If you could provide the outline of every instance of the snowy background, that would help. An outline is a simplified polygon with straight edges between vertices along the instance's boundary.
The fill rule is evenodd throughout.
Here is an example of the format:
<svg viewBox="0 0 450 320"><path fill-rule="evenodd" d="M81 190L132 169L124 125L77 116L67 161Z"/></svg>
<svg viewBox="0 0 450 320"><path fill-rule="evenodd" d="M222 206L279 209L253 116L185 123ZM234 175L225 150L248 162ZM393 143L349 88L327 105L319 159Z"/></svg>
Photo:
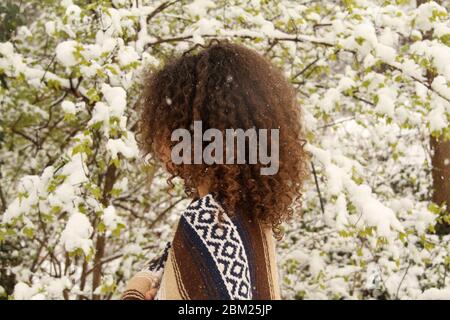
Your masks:
<svg viewBox="0 0 450 320"><path fill-rule="evenodd" d="M445 195L450 161L450 34L449 1L375 0L290 1L286 0L176 1L124 0L80 1L7 1L0 3L0 298L14 299L117 299L127 280L171 238L173 225L187 202L178 181L175 192L168 196L164 173L156 163L141 162L134 137L137 117L135 104L143 69L160 67L168 58L210 38L227 38L255 49L279 66L297 89L299 104L303 110L313 175L305 187L302 219L285 226L286 237L278 244L278 259L283 299L450 299L450 216L444 205L432 201L436 190ZM441 173L433 180L433 151L430 143L434 138L445 151Z"/></svg>

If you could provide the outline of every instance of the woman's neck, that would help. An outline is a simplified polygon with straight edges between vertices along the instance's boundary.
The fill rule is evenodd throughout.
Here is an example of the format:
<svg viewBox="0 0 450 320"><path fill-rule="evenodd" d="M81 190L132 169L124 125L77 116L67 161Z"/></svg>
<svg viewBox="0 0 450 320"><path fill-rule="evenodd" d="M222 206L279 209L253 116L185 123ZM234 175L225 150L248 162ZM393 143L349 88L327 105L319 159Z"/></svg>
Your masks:
<svg viewBox="0 0 450 320"><path fill-rule="evenodd" d="M199 197L203 197L210 193L210 185L209 181L205 180L198 185L197 190Z"/></svg>

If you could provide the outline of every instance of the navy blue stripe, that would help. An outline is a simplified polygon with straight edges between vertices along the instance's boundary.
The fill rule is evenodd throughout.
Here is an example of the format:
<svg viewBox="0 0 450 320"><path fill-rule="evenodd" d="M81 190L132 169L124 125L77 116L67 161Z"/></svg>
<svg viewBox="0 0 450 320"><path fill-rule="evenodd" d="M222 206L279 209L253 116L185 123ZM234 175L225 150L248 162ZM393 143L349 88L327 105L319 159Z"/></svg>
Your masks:
<svg viewBox="0 0 450 320"><path fill-rule="evenodd" d="M186 270L187 283L185 285L185 290L191 294L190 289L196 286L190 282L190 272L196 272L201 279L199 284L197 284L197 288L192 293L191 299L194 300L217 300L222 299L216 287L212 285L213 281L212 276L202 259L201 253L197 250L192 250L196 245L192 241L185 233L178 229L177 240L181 242L182 247L181 252L185 252L190 249L190 255L195 269L191 269L181 268L180 272L184 272L182 270ZM180 265L183 263L180 261Z"/></svg>
<svg viewBox="0 0 450 320"><path fill-rule="evenodd" d="M250 281L252 296L254 300L257 295L256 280L256 273L251 270L257 270L255 264L255 258L254 253L255 251L252 246L248 231L245 228L242 222L241 217L241 213L239 210L231 219L235 225L244 247L247 258L250 276Z"/></svg>
<svg viewBox="0 0 450 320"><path fill-rule="evenodd" d="M189 239L195 244L195 248L199 250L201 256L204 260L205 264L208 268L208 272L210 272L212 277L211 277L217 289L221 299L225 299L227 300L231 299L220 272L211 254L205 244L192 226L188 222L184 216L182 215L180 219L179 225L181 228L181 230L186 236Z"/></svg>

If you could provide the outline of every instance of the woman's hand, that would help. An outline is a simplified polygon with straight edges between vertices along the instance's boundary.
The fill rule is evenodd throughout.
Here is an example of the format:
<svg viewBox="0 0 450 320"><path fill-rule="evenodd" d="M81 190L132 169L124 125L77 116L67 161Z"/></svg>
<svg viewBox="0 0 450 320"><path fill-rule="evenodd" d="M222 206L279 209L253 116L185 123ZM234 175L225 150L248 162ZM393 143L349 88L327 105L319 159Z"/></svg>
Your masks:
<svg viewBox="0 0 450 320"><path fill-rule="evenodd" d="M151 289L145 293L145 300L154 300L155 297L157 292L157 288L153 288Z"/></svg>

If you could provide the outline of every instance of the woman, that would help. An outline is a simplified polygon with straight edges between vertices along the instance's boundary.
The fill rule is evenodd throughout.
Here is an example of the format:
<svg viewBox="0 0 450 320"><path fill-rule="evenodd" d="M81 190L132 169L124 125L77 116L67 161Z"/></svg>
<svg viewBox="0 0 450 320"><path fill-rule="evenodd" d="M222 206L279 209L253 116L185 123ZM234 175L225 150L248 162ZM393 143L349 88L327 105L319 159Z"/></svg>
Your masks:
<svg viewBox="0 0 450 320"><path fill-rule="evenodd" d="M195 47L146 78L141 99L141 117L138 141L145 154L150 154L161 160L170 175L169 184L177 177L183 180L186 194L194 199L182 214L173 238L159 258L154 260L131 280L122 299L280 299L274 239L282 236L281 223L293 217L294 207L300 204L302 184L307 175L306 162L307 156L303 149L302 129L299 109L296 103L294 91L279 69L258 53L243 46L224 41L212 40L207 47ZM226 145L225 150L216 149L211 154L216 162L174 161L174 149L180 141L175 139L173 134L178 128L195 136L195 125L200 123L203 130L217 129L224 139L217 146ZM226 142L226 129L256 130L258 134L270 132L271 139L265 154L277 151L276 172L261 174L267 163L252 161L252 150L265 145L252 143L248 135L245 146ZM199 151L189 145L184 149L188 156ZM201 142L202 151L213 139ZM244 153L239 162L239 152ZM278 139L273 139L277 130ZM221 138L216 135L214 141Z"/></svg>

